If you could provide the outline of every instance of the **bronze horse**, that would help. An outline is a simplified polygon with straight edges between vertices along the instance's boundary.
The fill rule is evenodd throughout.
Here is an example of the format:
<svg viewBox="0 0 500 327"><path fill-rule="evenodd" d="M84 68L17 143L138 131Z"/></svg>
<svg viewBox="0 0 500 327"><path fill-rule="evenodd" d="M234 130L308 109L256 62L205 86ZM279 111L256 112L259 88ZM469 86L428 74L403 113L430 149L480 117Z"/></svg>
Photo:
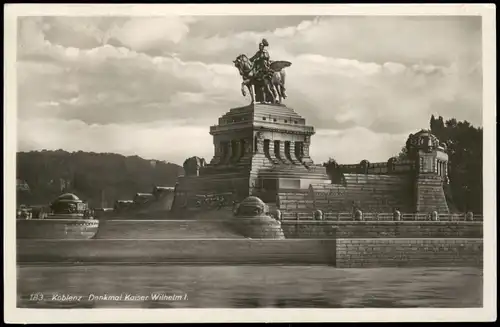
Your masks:
<svg viewBox="0 0 500 327"><path fill-rule="evenodd" d="M272 70L272 75L269 77L264 76L262 77L257 77L257 73L254 68L253 65L245 54L240 54L233 62L243 79L241 86L241 91L243 96L246 96L245 87L246 86L250 93L252 105L255 101L255 94L253 88L255 86L261 85L260 90L262 97L262 102L281 103L282 99L286 97L284 85L285 81L285 71L282 69L276 70ZM272 98L270 100L266 99L268 95ZM272 69L272 63L270 68Z"/></svg>

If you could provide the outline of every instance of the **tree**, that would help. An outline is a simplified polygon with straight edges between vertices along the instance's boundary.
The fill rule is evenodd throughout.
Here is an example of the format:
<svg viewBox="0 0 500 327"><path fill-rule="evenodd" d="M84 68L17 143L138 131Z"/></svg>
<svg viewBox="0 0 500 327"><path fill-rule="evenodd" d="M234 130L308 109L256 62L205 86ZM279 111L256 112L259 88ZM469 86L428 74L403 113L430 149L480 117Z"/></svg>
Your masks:
<svg viewBox="0 0 500 327"><path fill-rule="evenodd" d="M442 116L436 118L433 114L430 119L430 130L437 137L441 143L445 143L447 147L446 151L449 157L448 166L448 174L450 181L449 185L445 185L445 193L450 207L462 212L471 211L481 213L483 209L482 198L483 193L482 172L482 158L483 136L482 128L473 126L467 121L458 121L454 118L444 121ZM404 146L397 156L400 161L408 158L406 146Z"/></svg>
<svg viewBox="0 0 500 327"><path fill-rule="evenodd" d="M398 155L396 156L398 159L399 160L404 160L408 159L408 151L406 146L403 146L400 151Z"/></svg>
<svg viewBox="0 0 500 327"><path fill-rule="evenodd" d="M482 128L476 128L467 121L457 121L454 117L444 122L444 119L440 115L438 119L431 117L430 125L431 131L439 140L447 145L447 153L449 157L449 174L450 182L449 189L456 205L458 210L465 211L482 212L482 195L483 191L482 184L482 153L483 137Z"/></svg>

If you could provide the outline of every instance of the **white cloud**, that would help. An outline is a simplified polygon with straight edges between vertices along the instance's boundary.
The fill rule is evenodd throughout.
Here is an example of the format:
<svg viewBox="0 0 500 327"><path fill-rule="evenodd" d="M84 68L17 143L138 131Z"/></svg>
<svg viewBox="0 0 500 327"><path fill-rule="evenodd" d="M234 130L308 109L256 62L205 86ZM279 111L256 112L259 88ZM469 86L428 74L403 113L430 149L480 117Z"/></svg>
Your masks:
<svg viewBox="0 0 500 327"><path fill-rule="evenodd" d="M169 17L153 18L133 18L124 23L122 26L114 26L107 34L107 38L115 38L125 45L136 51L145 51L157 48L169 42L176 44L180 42L189 32L189 28L186 20L181 17L174 16Z"/></svg>
<svg viewBox="0 0 500 327"><path fill-rule="evenodd" d="M202 157L209 161L213 155L213 143L207 126L188 125L187 121L161 121L153 123L121 125L117 124L97 125L89 125L76 120L40 119L32 119L19 121L18 130L19 134L18 149L24 151L44 149L51 150L64 149L68 151L76 151L111 152L169 161L180 164L187 158L194 155ZM312 137L311 156L318 165L332 157L340 163L356 163L367 158L370 162L385 161L390 157L396 155L404 144L407 134L393 134L375 133L365 128L357 127L340 131L320 130Z"/></svg>
<svg viewBox="0 0 500 327"><path fill-rule="evenodd" d="M346 130L338 131L333 133L327 130L317 130L316 134L311 138L312 146L311 144L310 153L315 163L320 164L327 161L329 158L333 158L339 163L343 164L358 163L362 160L366 159L372 162L385 162L391 157L397 155L404 144L405 144L408 134L398 134L376 133L365 128L359 127L355 127Z"/></svg>
<svg viewBox="0 0 500 327"><path fill-rule="evenodd" d="M240 93L241 78L230 62L240 53L253 54L263 36L269 40L272 60L291 60L292 65L287 71L288 104L320 131L313 139L312 152L319 157L336 156L342 163L362 160L383 161L398 151L409 133L427 126L431 114L442 115L447 118L467 119L475 125L481 125L482 97L482 80L480 52L476 35L475 23L453 19L426 18L420 21L408 18L389 18L385 19L344 17L311 19L303 19L290 26L267 21L269 29L242 30L241 26L217 34L203 33L201 26L210 22L207 31L230 23L221 16L220 20L180 17L176 19L148 19L78 20L66 35L64 27L73 25L66 20L61 26L57 20L23 19L21 25L18 70L20 123L31 130L52 131L42 138L30 133L20 133L20 144L28 149L39 147L77 147L81 144L82 150L105 148L109 151L139 151L151 157L167 158L170 154L179 158L197 154L211 153L213 145L206 129L230 108L249 103ZM176 130L169 122L163 128L200 137L200 142L193 142L193 152L188 146L161 148L152 143L142 149L121 138L133 135L143 141L157 138L172 137L157 124L170 121L185 124ZM57 134L78 131L71 144ZM103 39L120 41L112 44L102 44ZM245 25L259 25L245 18ZM353 151L352 144L358 145L359 150ZM192 36L191 26L198 33ZM202 149L200 144L208 145L208 149ZM80 33L84 43L78 41Z"/></svg>
<svg viewBox="0 0 500 327"><path fill-rule="evenodd" d="M213 143L208 132L208 127L179 124L175 121L163 121L159 124L135 124L121 125L117 124L99 125L89 125L76 120L40 119L19 120L18 129L18 150L23 151L46 149L51 150L63 149L69 151L110 152L128 155L138 155L144 158L170 161L181 165L186 158L196 155L210 160L213 155Z"/></svg>

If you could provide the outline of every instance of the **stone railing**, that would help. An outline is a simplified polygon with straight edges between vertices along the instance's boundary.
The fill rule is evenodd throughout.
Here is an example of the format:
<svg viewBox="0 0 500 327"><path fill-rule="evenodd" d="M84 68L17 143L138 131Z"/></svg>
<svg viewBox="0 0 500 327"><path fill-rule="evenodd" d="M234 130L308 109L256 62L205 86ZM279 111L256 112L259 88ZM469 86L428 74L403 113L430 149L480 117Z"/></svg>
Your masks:
<svg viewBox="0 0 500 327"><path fill-rule="evenodd" d="M483 217L482 214L459 213L455 214L437 214L437 216L433 213L400 213L399 218L393 213L380 213L362 212L361 215L355 215L350 212L323 212L316 210L317 211L305 212L281 212L281 220L285 221L308 220L319 220L354 221L358 220L369 221L395 221L393 220L409 221L483 221Z"/></svg>
<svg viewBox="0 0 500 327"><path fill-rule="evenodd" d="M360 164L341 164L337 167L344 173L356 173L379 174L390 174L403 172L407 172L411 171L415 169L415 162L408 160L402 161L395 161L391 164L389 161L385 162L381 162L371 163L367 162L366 165Z"/></svg>

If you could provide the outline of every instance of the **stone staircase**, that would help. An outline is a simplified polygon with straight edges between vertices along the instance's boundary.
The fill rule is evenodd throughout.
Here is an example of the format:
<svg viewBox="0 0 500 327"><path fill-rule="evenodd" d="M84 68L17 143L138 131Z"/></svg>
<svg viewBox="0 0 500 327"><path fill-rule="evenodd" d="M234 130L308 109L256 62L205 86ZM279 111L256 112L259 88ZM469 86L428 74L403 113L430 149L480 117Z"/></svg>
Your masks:
<svg viewBox="0 0 500 327"><path fill-rule="evenodd" d="M313 179L326 180L330 179L326 173L326 169L322 167L314 166L308 168L301 164L293 164L279 163L272 166L263 167L259 171L259 175L263 177L268 176L290 177Z"/></svg>
<svg viewBox="0 0 500 327"><path fill-rule="evenodd" d="M391 212L396 208L404 212L413 212L413 187L410 177L391 175L379 175L345 174L345 185L341 184L313 184L307 192L299 192L295 191L279 192L277 198L277 207L282 211L293 216L296 213L312 212L317 209L327 212L351 212L354 206L355 206L366 212Z"/></svg>

